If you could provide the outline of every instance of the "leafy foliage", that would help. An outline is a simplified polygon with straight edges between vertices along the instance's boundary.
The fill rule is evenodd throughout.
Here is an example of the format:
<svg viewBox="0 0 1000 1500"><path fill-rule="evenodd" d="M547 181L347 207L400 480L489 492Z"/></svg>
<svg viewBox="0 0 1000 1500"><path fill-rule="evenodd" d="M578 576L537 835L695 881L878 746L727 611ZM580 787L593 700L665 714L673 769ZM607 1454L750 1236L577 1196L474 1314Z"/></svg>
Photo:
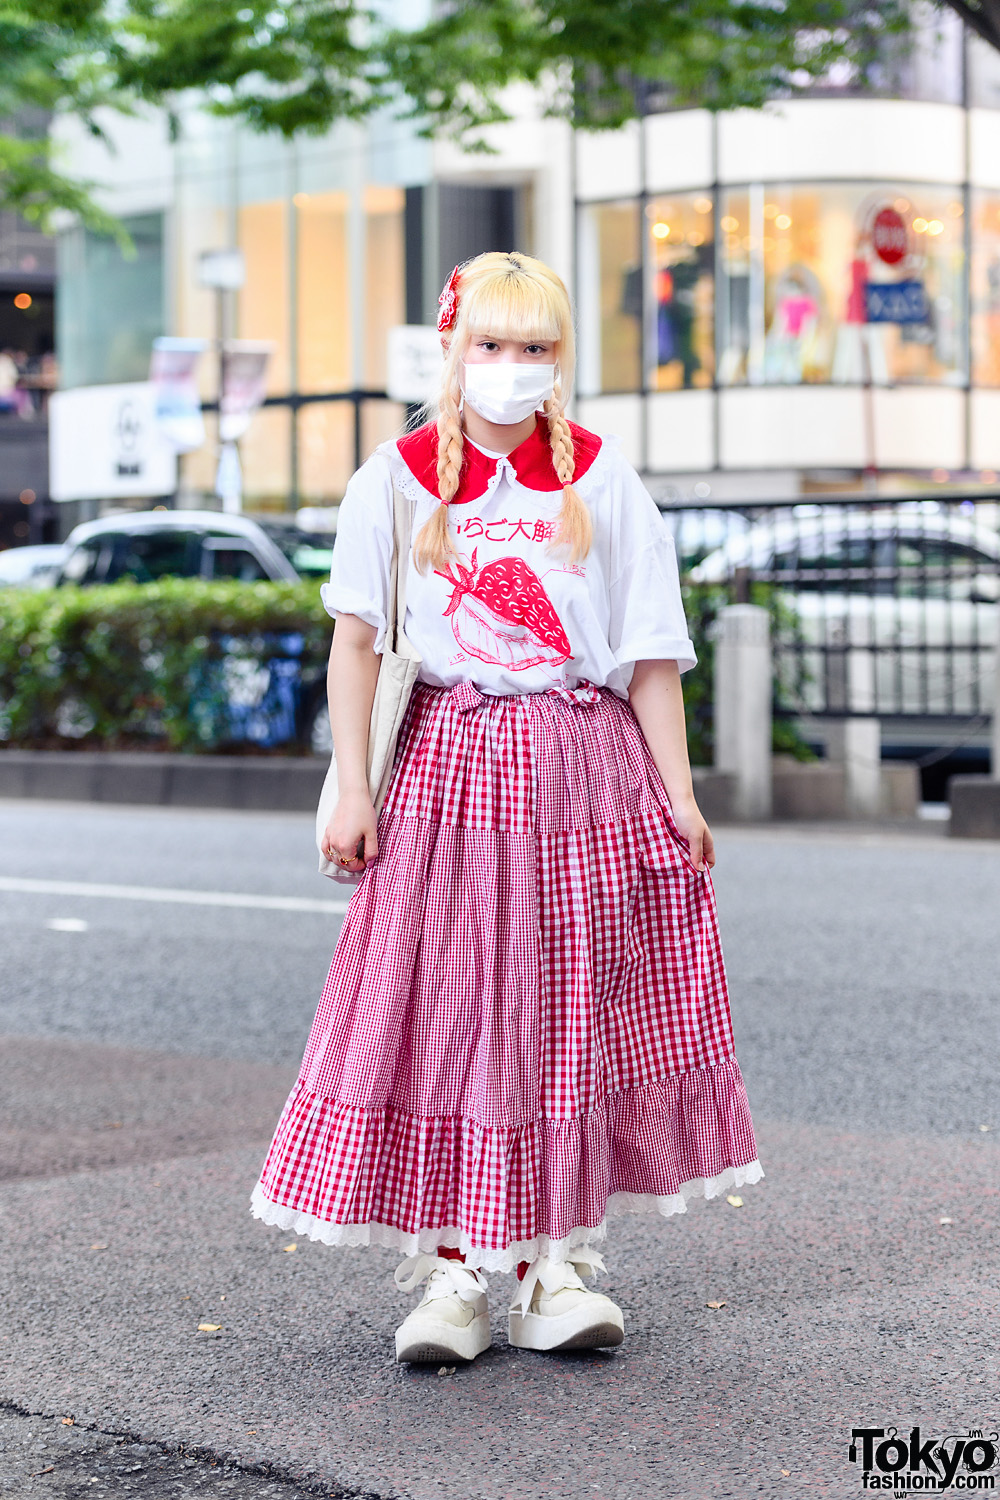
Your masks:
<svg viewBox="0 0 1000 1500"><path fill-rule="evenodd" d="M462 136L505 116L497 94L507 83L558 81L550 91L548 113L572 118L577 126L600 129L619 126L637 114L645 85L667 95L675 106L698 106L716 110L760 106L773 96L796 92L841 63L863 76L880 36L909 29L907 0L881 0L877 7L852 0L761 0L630 0L627 5L591 0L459 0L419 30L397 30L386 43L387 74L409 100L411 116L427 120L426 131Z"/></svg>
<svg viewBox="0 0 1000 1500"><path fill-rule="evenodd" d="M0 0L0 120L21 120L21 129L0 136L0 207L17 208L47 227L56 208L69 209L94 229L125 235L94 203L91 184L68 181L45 134L49 115L72 114L100 135L100 107L131 111L143 102L166 109L175 130L191 100L262 130L322 133L337 121L392 107L425 134L444 134L484 149L482 127L507 118L502 91L519 82L541 87L550 112L591 128L615 127L635 115L651 91L677 105L699 105L714 110L759 106L772 96L794 93L839 64L861 78L882 38L907 35L911 0L505 0L449 0L418 27L388 27L382 9L354 0L136 0ZM941 0L995 43L1000 39L1000 0Z"/></svg>
<svg viewBox="0 0 1000 1500"><path fill-rule="evenodd" d="M220 665L240 658L254 665L275 651L275 638L301 635L301 660L306 671L319 671L328 656L331 624L313 584L165 579L157 584L118 583L97 588L35 591L6 590L0 593L0 737L8 743L32 747L141 748L197 751L218 748L225 732L225 680Z"/></svg>
<svg viewBox="0 0 1000 1500"><path fill-rule="evenodd" d="M130 241L117 220L94 203L92 183L73 181L59 170L56 147L48 135L48 120L58 112L74 114L95 136L103 135L95 113L102 105L128 110L129 100L116 79L107 48L111 32L102 0L37 0L29 5L18 0L0 0L0 121L7 124L0 136L0 208L14 210L47 231L57 210L69 211L97 232L114 236L128 250Z"/></svg>
<svg viewBox="0 0 1000 1500"><path fill-rule="evenodd" d="M698 657L697 670L685 675L683 685L689 755L693 765L711 765L714 761L714 653L716 624L720 610L732 601L729 589L723 584L698 584L682 580L682 593L686 617ZM806 761L816 758L783 709L779 685L776 679L772 723L772 746L774 751L792 754L796 759ZM767 609L771 618L771 638L776 641L795 619L775 586L751 581L748 602Z"/></svg>
<svg viewBox="0 0 1000 1500"><path fill-rule="evenodd" d="M96 588L34 591L9 589L0 592L0 743L31 748L140 749L204 752L227 747L225 689L220 666L238 661L255 667L291 632L302 636L300 660L306 677L321 672L328 656L332 622L321 605L315 584L166 579L154 584L118 583ZM684 584L684 604L699 657L698 668L683 679L690 751L693 764L712 763L713 626L720 608L731 600L724 586ZM775 718L775 747L808 759L811 754L785 721ZM782 623L781 604L772 588L754 584L751 601L769 607L776 632Z"/></svg>

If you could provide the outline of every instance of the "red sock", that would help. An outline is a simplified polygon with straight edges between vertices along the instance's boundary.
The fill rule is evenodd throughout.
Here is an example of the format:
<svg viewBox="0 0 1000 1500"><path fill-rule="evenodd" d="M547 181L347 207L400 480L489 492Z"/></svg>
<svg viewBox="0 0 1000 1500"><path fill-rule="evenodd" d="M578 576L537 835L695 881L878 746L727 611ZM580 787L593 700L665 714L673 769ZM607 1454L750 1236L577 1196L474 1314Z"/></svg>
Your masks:
<svg viewBox="0 0 1000 1500"><path fill-rule="evenodd" d="M531 1263L523 1261L518 1264L516 1270L516 1274L519 1281L522 1280Z"/></svg>
<svg viewBox="0 0 1000 1500"><path fill-rule="evenodd" d="M439 1257L464 1262L465 1258L464 1253L455 1248L442 1247L438 1247L436 1253Z"/></svg>

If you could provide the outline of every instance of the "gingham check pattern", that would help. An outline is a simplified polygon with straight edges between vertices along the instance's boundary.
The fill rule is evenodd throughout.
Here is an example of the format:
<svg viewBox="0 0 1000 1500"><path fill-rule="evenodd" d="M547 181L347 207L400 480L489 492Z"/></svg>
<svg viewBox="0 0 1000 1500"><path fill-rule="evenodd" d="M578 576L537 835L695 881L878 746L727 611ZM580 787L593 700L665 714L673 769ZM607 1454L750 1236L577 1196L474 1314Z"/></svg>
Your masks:
<svg viewBox="0 0 1000 1500"><path fill-rule="evenodd" d="M745 1086L735 1057L712 881L687 863L661 779L629 703L605 687L489 697L468 681L446 690L417 682L402 727L393 776L378 822L379 855L354 890L295 1085L279 1122L253 1201L256 1215L345 1244L398 1236L398 1245L460 1244L472 1264L505 1262L517 1247L579 1241L581 1228L603 1226L609 1196L661 1205L705 1181L753 1181L760 1175Z"/></svg>

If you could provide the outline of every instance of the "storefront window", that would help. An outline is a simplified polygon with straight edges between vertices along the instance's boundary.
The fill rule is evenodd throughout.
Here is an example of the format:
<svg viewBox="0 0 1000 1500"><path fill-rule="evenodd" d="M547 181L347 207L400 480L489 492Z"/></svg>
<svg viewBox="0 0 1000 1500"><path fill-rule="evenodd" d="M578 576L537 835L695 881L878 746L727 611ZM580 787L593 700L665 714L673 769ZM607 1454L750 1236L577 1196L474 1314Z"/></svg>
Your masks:
<svg viewBox="0 0 1000 1500"><path fill-rule="evenodd" d="M238 296L238 336L243 340L270 340L274 345L268 371L268 394L286 394L290 388L288 215L290 206L287 200L245 203L238 208L239 245L245 257L246 281Z"/></svg>
<svg viewBox="0 0 1000 1500"><path fill-rule="evenodd" d="M123 220L135 246L135 256L126 257L115 241L77 226L60 236L58 247L59 293L56 302L57 338L61 368L61 382L65 387L143 380L147 379L152 340L164 332L163 222L160 214L148 214Z"/></svg>
<svg viewBox="0 0 1000 1500"><path fill-rule="evenodd" d="M724 195L721 218L720 384L858 383L869 375L875 383L965 383L963 204L952 189L817 185L790 187L768 185L730 191Z"/></svg>
<svg viewBox="0 0 1000 1500"><path fill-rule="evenodd" d="M578 266L579 304L581 318L578 384L580 395L639 390L641 383L641 354L643 315L643 278L640 236L640 209L635 199L622 202L587 206L581 212Z"/></svg>
<svg viewBox="0 0 1000 1500"><path fill-rule="evenodd" d="M249 510L271 510L284 511L288 507L290 488L291 411L285 406L272 406L258 410L239 444L244 490L244 505Z"/></svg>
<svg viewBox="0 0 1000 1500"><path fill-rule="evenodd" d="M310 403L298 411L298 441L299 493L303 504L326 505L339 502L354 469L354 406L350 401Z"/></svg>
<svg viewBox="0 0 1000 1500"><path fill-rule="evenodd" d="M404 221L405 191L397 187L369 185L364 194L366 245L365 282L366 304L364 378L368 388L384 388L386 381L387 335L390 327L405 323L405 262Z"/></svg>
<svg viewBox="0 0 1000 1500"><path fill-rule="evenodd" d="M398 403L386 400L368 400L362 404L361 435L361 460L366 459L381 442L403 436L406 420L406 407Z"/></svg>
<svg viewBox="0 0 1000 1500"><path fill-rule="evenodd" d="M973 206L973 246L971 288L972 318L971 324L972 376L974 384L996 387L1000 386L1000 193L980 193L975 195Z"/></svg>
<svg viewBox="0 0 1000 1500"><path fill-rule="evenodd" d="M707 194L653 199L646 207L648 296L647 355L648 387L661 390L710 387L714 376L714 270L713 201Z"/></svg>
<svg viewBox="0 0 1000 1500"><path fill-rule="evenodd" d="M351 385L351 352L350 287L348 249L348 195L343 192L297 193L294 199L297 222L297 305L298 389L306 394L347 390Z"/></svg>

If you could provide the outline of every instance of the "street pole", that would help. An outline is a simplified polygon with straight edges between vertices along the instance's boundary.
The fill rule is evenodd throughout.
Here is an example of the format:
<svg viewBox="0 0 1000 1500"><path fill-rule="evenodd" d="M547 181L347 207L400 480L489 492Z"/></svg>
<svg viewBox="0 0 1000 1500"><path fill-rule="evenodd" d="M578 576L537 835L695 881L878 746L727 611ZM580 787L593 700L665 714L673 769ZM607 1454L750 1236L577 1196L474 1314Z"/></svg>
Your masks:
<svg viewBox="0 0 1000 1500"><path fill-rule="evenodd" d="M199 257L199 281L202 286L215 291L216 305L216 339L218 358L218 408L216 494L223 502L223 509L237 511L241 509L238 480L227 472L226 457L227 444L223 442L222 431L226 368L226 294L240 289L245 283L246 271L243 253L237 248L231 248L205 252ZM238 460L234 448L234 463L230 466L238 477Z"/></svg>

